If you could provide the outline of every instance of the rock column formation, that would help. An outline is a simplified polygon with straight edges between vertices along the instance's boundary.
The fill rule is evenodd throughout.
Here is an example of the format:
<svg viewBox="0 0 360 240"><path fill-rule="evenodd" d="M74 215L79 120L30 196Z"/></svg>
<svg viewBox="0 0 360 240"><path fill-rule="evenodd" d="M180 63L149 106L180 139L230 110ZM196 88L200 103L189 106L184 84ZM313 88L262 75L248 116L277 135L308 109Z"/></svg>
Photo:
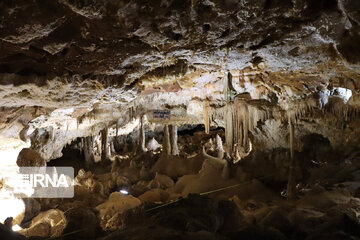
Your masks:
<svg viewBox="0 0 360 240"><path fill-rule="evenodd" d="M244 100L239 99L235 99L233 102L229 102L226 107L225 112L225 129L226 145L230 152L232 152L236 143L243 147L247 149L249 138L248 140L249 122L249 112L247 104Z"/></svg>
<svg viewBox="0 0 360 240"><path fill-rule="evenodd" d="M290 200L294 199L296 194L296 185L295 172L296 162L294 154L294 126L290 117L289 118L289 127L290 137L289 141L290 149L290 156L289 175L287 189L287 198Z"/></svg>
<svg viewBox="0 0 360 240"><path fill-rule="evenodd" d="M170 138L169 127L168 125L164 125L164 133L163 146L163 150L167 155L171 155L171 147Z"/></svg>
<svg viewBox="0 0 360 240"><path fill-rule="evenodd" d="M141 116L140 119L140 127L139 132L140 130L139 134L140 136L139 141L138 152L146 152L145 139L144 121L144 116Z"/></svg>
<svg viewBox="0 0 360 240"><path fill-rule="evenodd" d="M108 142L108 128L106 127L102 130L101 131L101 160L104 161L108 159L109 159L109 154L108 147L109 149Z"/></svg>
<svg viewBox="0 0 360 240"><path fill-rule="evenodd" d="M93 143L93 137L91 136L89 136L84 138L83 147L85 162L87 167L91 167L93 165L94 161Z"/></svg>
<svg viewBox="0 0 360 240"><path fill-rule="evenodd" d="M179 155L179 153L177 141L178 137L177 132L177 126L175 125L170 125L169 128L170 132L171 146L171 155Z"/></svg>

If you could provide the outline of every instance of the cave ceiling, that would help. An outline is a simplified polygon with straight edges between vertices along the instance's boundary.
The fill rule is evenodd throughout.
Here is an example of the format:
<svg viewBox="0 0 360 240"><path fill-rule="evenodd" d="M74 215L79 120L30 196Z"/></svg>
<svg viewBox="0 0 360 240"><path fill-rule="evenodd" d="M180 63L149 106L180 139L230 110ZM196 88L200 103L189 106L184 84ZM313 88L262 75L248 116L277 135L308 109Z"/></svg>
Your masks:
<svg viewBox="0 0 360 240"><path fill-rule="evenodd" d="M124 117L132 106L142 105L145 110L168 108L178 112L190 106L196 110L196 101L208 98L213 106L222 107L224 102L224 80L231 75L235 94L249 93L251 99L274 103L281 112L296 108L310 96L317 96L321 106L321 94L327 91L329 96L339 89L350 91L351 95L345 94L346 103L355 109L360 103L360 2L356 0L135 0L128 1L100 0L20 0L14 1L6 0L0 2L0 78L1 134L5 136L25 138L22 129L44 128L57 125L68 129L82 118L92 116L93 121L87 124L94 132L99 130L98 124L128 119ZM90 134L77 132L70 138ZM64 123L67 118L71 123Z"/></svg>

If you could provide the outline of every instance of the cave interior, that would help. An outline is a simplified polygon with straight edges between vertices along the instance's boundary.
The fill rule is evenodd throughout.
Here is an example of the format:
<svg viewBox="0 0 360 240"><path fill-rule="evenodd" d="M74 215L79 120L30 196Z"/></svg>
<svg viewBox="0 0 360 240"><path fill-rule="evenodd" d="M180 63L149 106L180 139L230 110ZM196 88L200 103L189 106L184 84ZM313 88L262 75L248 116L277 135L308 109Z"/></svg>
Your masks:
<svg viewBox="0 0 360 240"><path fill-rule="evenodd" d="M41 0L1 0L0 5L0 239L8 240L83 239L112 240L172 239L269 240L302 239L351 240L360 239L360 0ZM46 186L41 189L45 196L34 194L34 188L24 188L19 194L9 175L18 174L27 169L71 169L73 176L68 175L72 196L53 195Z"/></svg>

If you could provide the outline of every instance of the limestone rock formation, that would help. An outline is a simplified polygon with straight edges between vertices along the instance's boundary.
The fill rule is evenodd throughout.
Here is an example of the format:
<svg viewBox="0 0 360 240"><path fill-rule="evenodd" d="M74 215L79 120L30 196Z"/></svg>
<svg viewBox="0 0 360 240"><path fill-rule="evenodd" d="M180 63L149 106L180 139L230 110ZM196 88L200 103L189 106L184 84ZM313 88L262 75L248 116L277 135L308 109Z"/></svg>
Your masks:
<svg viewBox="0 0 360 240"><path fill-rule="evenodd" d="M124 196L120 193L119 192L115 192L110 195L108 200L104 203L97 206L96 208L99 212L99 214L101 221L101 225L104 229L106 228L106 224L113 215L117 213L122 213L127 210L130 209L134 208L140 205L141 204L140 200L134 197L130 196Z"/></svg>
<svg viewBox="0 0 360 240"><path fill-rule="evenodd" d="M62 234L65 227L67 223L63 212L57 209L53 209L45 212L42 212L31 220L31 223L29 228L21 230L20 233L27 237L58 237Z"/></svg>
<svg viewBox="0 0 360 240"><path fill-rule="evenodd" d="M5 0L0 2L0 236L22 239L10 229L27 236L72 239L338 239L359 239L360 153L360 0L52 0ZM73 198L19 199L13 195L15 191L5 173L15 174L23 166L71 166L75 173Z"/></svg>

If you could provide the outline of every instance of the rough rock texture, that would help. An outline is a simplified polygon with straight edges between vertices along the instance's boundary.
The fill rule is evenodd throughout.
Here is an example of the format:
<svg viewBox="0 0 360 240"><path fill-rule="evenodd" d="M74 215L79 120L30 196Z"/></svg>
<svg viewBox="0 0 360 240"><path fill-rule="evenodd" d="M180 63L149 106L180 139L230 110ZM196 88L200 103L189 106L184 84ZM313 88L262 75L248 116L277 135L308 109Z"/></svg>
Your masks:
<svg viewBox="0 0 360 240"><path fill-rule="evenodd" d="M39 153L32 149L28 148L23 148L19 154L17 161L17 165L20 167L42 167L46 166L46 161L41 157Z"/></svg>
<svg viewBox="0 0 360 240"><path fill-rule="evenodd" d="M32 219L31 223L29 228L21 230L20 233L27 237L37 236L40 237L59 237L62 233L67 223L63 212L57 209L52 209L45 212L42 212L38 215Z"/></svg>
<svg viewBox="0 0 360 240"><path fill-rule="evenodd" d="M39 111L30 113L29 120L19 119L16 114L8 115L1 134L18 136L23 126L30 130L21 134L25 140L32 134L32 147L48 160L60 157L62 148L77 137L94 135L103 127L127 114L128 108L135 107L137 116L152 109L171 108L173 116L170 123L203 123L203 104L195 102L208 97L211 108L224 105L223 83L230 71L233 92L237 94L249 92L251 99L263 99L279 108L280 112L286 110L297 114L311 106L321 109L329 107L334 116L343 115L350 121L359 105L359 52L357 44L360 39L359 22L359 3L355 0L336 1L280 0L222 1L218 0L112 1L45 1L37 0L30 3L26 1L4 1L0 3L0 105L8 108L9 113L23 107L35 106L43 111L43 116L27 124L40 115ZM223 125L222 117L213 112L211 125ZM310 132L323 123L307 126ZM47 143L49 133L53 143ZM271 141L271 137L265 136L265 142ZM347 105L338 102L342 98ZM317 107L311 102L318 102Z"/></svg>
<svg viewBox="0 0 360 240"><path fill-rule="evenodd" d="M75 207L68 210L65 214L66 222L66 226L63 232L64 236L63 239L95 239L95 234L97 230L99 223L97 212L93 209L81 207Z"/></svg>
<svg viewBox="0 0 360 240"><path fill-rule="evenodd" d="M106 224L110 219L111 217L117 213L122 213L127 210L138 206L141 204L140 200L132 196L123 196L121 193L115 192L110 195L109 199L105 203L101 204L95 208L99 211L99 215L101 220L101 224L102 228L106 229Z"/></svg>
<svg viewBox="0 0 360 240"><path fill-rule="evenodd" d="M14 225L38 215L21 232L27 236L56 237L63 234L65 239L208 239L359 239L359 206L360 80L360 0L50 0L2 0L0 8L0 165L11 166L17 161L19 166L42 166L62 156L64 148L70 145L82 158L85 136L87 148L93 148L94 162L86 166L69 159L82 167L76 179L74 199L39 199L41 208L35 203L6 197L0 173L0 205L1 221L14 216ZM0 225L1 236L18 237ZM286 202L282 197L289 197L289 189L294 189L294 199ZM288 189L284 190L288 179L293 179ZM159 155L160 142L164 143ZM114 161L110 168L109 159Z"/></svg>

